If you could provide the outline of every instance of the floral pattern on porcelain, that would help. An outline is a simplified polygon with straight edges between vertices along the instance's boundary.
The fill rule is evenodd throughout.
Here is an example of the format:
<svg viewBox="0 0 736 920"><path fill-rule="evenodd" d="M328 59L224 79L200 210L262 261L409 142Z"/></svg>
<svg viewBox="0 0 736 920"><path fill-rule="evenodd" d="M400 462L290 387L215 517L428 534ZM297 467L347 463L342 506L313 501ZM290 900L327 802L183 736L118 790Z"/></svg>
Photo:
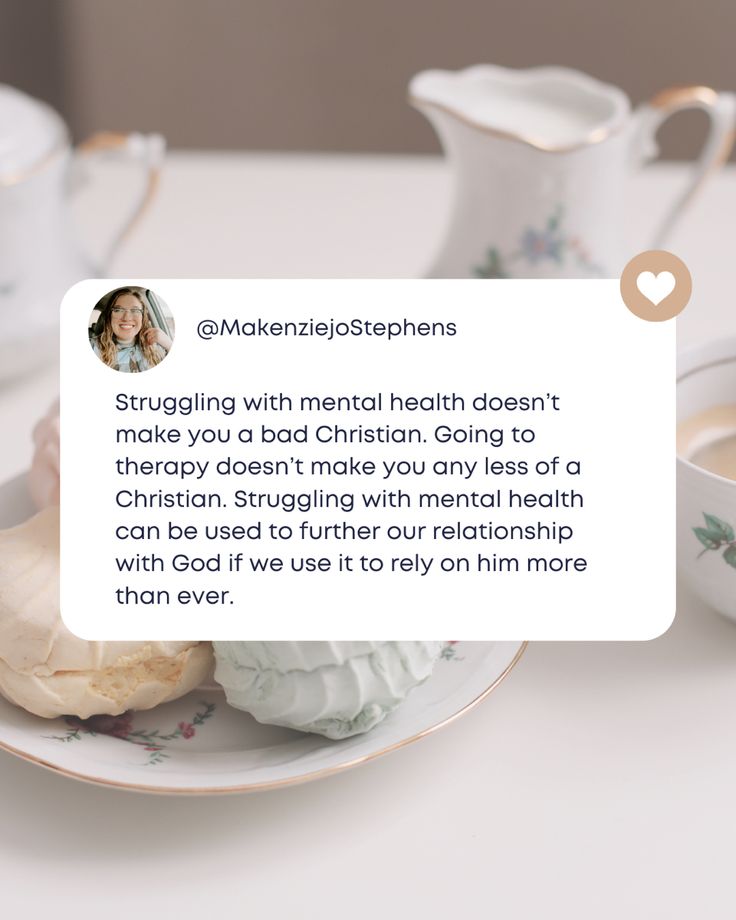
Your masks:
<svg viewBox="0 0 736 920"><path fill-rule="evenodd" d="M706 527L692 527L693 533L704 548L699 554L698 559L709 551L719 551L723 549L722 555L725 562L736 569L736 534L732 526L718 517L703 512Z"/></svg>
<svg viewBox="0 0 736 920"><path fill-rule="evenodd" d="M459 641L455 640L451 640L446 643L440 654L440 660L449 661L463 661L464 657L457 654L457 650L456 647Z"/></svg>
<svg viewBox="0 0 736 920"><path fill-rule="evenodd" d="M158 728L146 730L135 728L133 723L134 713L129 711L118 716L99 715L84 719L69 716L65 719L68 729L64 735L44 736L65 743L82 740L86 736L91 737L106 735L142 747L148 755L144 765L148 766L162 763L169 755L164 744L178 739L191 740L196 734L196 729L212 717L216 709L216 704L204 700L199 703L202 708L193 715L191 721L180 721L174 729L166 732Z"/></svg>
<svg viewBox="0 0 736 920"><path fill-rule="evenodd" d="M134 723L135 713L130 711L118 716L98 715L84 720L73 716L66 717L64 721L68 727L63 735L44 735L43 737L64 743L75 742L99 736L108 736L143 748L147 755L144 766L153 766L161 763L170 756L167 750L167 743L179 739L188 741L195 737L197 729L213 716L217 708L217 704L203 700L198 704L202 707L191 717L191 721L179 721L174 729L165 732L161 728L147 729L136 729ZM439 660L446 661L462 662L465 658L457 653L458 640L446 641Z"/></svg>
<svg viewBox="0 0 736 920"><path fill-rule="evenodd" d="M570 263L576 268L593 277L603 277L604 269L593 261L587 249L578 237L566 235L563 229L564 208L559 204L547 220L545 226L540 229L528 227L522 233L516 250L509 254L503 255L498 247L492 247L487 250L484 263L473 268L474 277L486 279L503 279L515 277L513 270L514 265L525 265L535 267L546 262L562 267Z"/></svg>

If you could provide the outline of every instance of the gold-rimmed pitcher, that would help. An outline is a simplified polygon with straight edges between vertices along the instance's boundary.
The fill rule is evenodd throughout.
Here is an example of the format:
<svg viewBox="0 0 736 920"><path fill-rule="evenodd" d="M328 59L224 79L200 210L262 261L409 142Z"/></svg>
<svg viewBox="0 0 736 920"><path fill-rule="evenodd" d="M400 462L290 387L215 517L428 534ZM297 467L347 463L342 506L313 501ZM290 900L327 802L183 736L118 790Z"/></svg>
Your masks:
<svg viewBox="0 0 736 920"><path fill-rule="evenodd" d="M633 254L641 248L661 248L692 197L708 175L725 162L733 145L736 120L736 96L697 86L666 90L635 111L623 91L571 69L546 67L518 71L489 65L456 72L429 70L415 76L409 86L409 101L427 117L437 132L453 170L454 198L443 242L428 275L432 277L573 277L616 277ZM686 187L663 216L652 241L631 241L626 234L627 185L634 172L657 155L656 133L666 118L685 109L702 109L710 118L709 134Z"/></svg>

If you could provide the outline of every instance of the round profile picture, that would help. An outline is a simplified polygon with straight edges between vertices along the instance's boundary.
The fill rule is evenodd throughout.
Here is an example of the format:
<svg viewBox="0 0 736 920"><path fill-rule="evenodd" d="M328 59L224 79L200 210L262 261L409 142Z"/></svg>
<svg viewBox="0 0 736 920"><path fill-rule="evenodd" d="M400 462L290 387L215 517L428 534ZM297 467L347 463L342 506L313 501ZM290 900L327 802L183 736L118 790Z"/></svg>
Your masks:
<svg viewBox="0 0 736 920"><path fill-rule="evenodd" d="M127 286L110 291L96 305L89 319L88 332L91 347L101 361L114 370L126 373L136 373L146 371L162 362L171 349L175 333L175 326L172 314L166 303L151 290L140 286Z"/></svg>

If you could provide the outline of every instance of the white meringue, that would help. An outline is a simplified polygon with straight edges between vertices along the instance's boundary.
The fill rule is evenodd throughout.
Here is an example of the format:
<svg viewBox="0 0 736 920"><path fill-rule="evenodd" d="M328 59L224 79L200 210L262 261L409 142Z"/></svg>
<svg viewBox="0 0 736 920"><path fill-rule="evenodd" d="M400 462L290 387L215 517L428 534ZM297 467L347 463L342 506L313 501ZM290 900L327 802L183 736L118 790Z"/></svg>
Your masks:
<svg viewBox="0 0 736 920"><path fill-rule="evenodd" d="M28 479L29 490L36 507L40 509L52 505L58 505L60 493L60 449L59 400L56 400L45 415L36 425L33 432L34 453Z"/></svg>
<svg viewBox="0 0 736 920"><path fill-rule="evenodd" d="M51 718L61 715L75 715L83 719L98 714L118 715L129 709L146 709L186 694L204 680L212 666L212 653L209 644L190 642L89 642L76 637L66 629L59 612L59 508L51 506L18 527L0 532L0 692L14 703L40 716Z"/></svg>

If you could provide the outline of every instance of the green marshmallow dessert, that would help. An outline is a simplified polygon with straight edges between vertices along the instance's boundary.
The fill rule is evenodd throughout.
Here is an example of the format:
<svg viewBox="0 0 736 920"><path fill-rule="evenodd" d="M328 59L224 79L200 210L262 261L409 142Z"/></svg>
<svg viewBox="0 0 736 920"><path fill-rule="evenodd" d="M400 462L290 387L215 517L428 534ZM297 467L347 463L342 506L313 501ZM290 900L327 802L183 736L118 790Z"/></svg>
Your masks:
<svg viewBox="0 0 736 920"><path fill-rule="evenodd" d="M396 642L242 642L214 642L216 661L215 679L223 687L229 704L254 716L259 722L320 734L335 740L366 732L380 722L400 704L411 690L429 677L443 647L443 642L400 641Z"/></svg>

